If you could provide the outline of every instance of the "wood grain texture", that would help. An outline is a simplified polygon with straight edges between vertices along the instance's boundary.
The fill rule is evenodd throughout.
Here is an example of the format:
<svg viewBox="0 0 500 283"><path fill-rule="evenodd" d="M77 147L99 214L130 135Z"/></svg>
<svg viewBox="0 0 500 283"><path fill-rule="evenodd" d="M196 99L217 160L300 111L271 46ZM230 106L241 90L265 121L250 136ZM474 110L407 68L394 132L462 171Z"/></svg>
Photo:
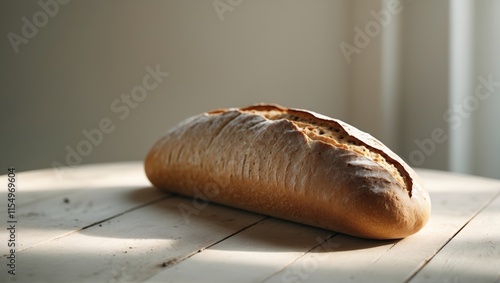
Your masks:
<svg viewBox="0 0 500 283"><path fill-rule="evenodd" d="M271 218L258 223L222 242L215 245L179 264L160 272L146 282L212 282L216 283L225 282L260 282L270 275L282 269L284 264L289 264L312 249L311 247L318 246L333 234L328 231Z"/></svg>
<svg viewBox="0 0 500 283"><path fill-rule="evenodd" d="M500 192L493 201L487 206L475 217L435 256L430 261L410 282L448 282L452 283L467 282L500 282Z"/></svg>
<svg viewBox="0 0 500 283"><path fill-rule="evenodd" d="M433 213L429 222L419 233L401 240L381 241L367 240L214 204L200 198L187 198L155 191L145 180L141 162L113 164L76 168L71 177L60 186L56 178L52 181L57 189L52 190L50 179L53 171L32 172L32 178L23 180L28 192L36 192L36 197L18 208L21 220L18 224L17 241L24 248L17 252L17 273L15 277L7 274L6 256L0 257L0 282L236 282L337 282L447 282L451 283L472 282L499 282L500 181L476 177L429 170L418 170L434 201ZM5 240L8 236L3 227L0 233L2 255L6 253ZM73 228L75 216L81 217L81 221ZM42 180L40 190L36 186L38 177ZM66 195L70 203L62 201ZM128 176L123 176L118 172L126 172Z"/></svg>
<svg viewBox="0 0 500 283"><path fill-rule="evenodd" d="M36 172L19 173L16 203L17 208L15 216L18 223L20 235L27 234L31 235L18 242L17 250L19 251L52 239L66 235L101 221L131 210L146 203L163 198L168 195L151 187L143 173L137 169L136 165L124 164L118 164L110 166L102 165L91 168L84 166L66 175L64 179L56 179L53 170L45 170L41 172L38 179ZM9 215L5 212L0 214L0 223L6 223ZM6 239L8 230L0 229L0 239ZM0 246L1 256L6 253L6 246ZM7 196L3 194L1 199L6 200Z"/></svg>
<svg viewBox="0 0 500 283"><path fill-rule="evenodd" d="M144 280L163 269L182 261L248 226L262 220L263 216L230 209L216 205L208 206L190 219L189 225L179 210L180 205L191 205L191 200L184 198L168 198L105 221L74 233L63 236L19 252L18 261L19 271L15 277L6 278L6 270L1 270L0 282L14 281L23 282L75 282L87 280L95 282L135 282Z"/></svg>
<svg viewBox="0 0 500 283"><path fill-rule="evenodd" d="M377 282L403 282L409 279L449 241L479 212L484 209L500 190L500 182L487 179L426 170L418 171L429 190L431 197L434 201L433 214L429 222L419 233L401 240L387 243L385 247L370 248L374 243L366 242L340 235L329 240L331 246L338 246L332 252L325 256L325 260L315 260L316 255L312 253L305 255L291 266L286 267L283 271L271 278L268 282L280 282L283 277L293 279L288 282L320 282L325 278L332 278L332 282L367 282L377 277ZM308 261L317 263L317 267L314 271L301 276L291 276L294 270L300 270ZM367 248L351 249L354 241L354 246L367 246Z"/></svg>
<svg viewBox="0 0 500 283"><path fill-rule="evenodd" d="M20 189L16 191L16 205L23 206L46 199L60 198L82 190L98 188L104 184L111 182L116 186L151 186L142 170L137 170L137 162L121 162L123 163L83 165L75 168L69 167L57 170L53 168L32 171L16 172L17 185ZM0 221L5 217L7 198L7 190L0 190ZM7 177L0 178L0 184L4 189L7 184Z"/></svg>

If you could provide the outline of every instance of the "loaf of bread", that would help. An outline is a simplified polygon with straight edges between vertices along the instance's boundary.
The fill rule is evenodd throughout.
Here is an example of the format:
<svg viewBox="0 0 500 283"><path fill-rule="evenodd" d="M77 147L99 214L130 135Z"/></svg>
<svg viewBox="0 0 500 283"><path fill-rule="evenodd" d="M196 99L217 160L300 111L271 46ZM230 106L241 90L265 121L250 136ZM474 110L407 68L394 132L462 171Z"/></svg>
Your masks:
<svg viewBox="0 0 500 283"><path fill-rule="evenodd" d="M186 119L171 129L152 147L145 160L146 175L154 186L171 192L193 197L204 197L209 201L360 237L376 239L393 239L406 237L420 230L428 220L431 206L429 196L415 172L399 157L375 138L339 120L327 117L310 111L286 108L276 105L259 104L247 107L216 110Z"/></svg>

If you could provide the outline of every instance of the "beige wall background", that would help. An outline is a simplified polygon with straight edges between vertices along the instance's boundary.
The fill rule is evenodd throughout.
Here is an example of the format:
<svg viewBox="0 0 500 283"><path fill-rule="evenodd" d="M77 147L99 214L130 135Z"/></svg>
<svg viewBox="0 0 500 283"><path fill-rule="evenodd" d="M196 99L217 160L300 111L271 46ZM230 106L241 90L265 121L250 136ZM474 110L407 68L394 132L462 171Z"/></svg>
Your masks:
<svg viewBox="0 0 500 283"><path fill-rule="evenodd" d="M273 102L289 106L306 108L341 118L347 118L347 74L345 60L337 45L342 40L347 19L345 1L319 1L313 5L303 1L243 1L231 11L224 12L221 20L211 1L72 1L59 7L58 13L48 21L28 43L19 45L19 53L15 53L6 35L11 32L21 35L22 17L32 20L34 14L42 9L36 1L1 2L2 90L2 134L2 168L11 165L21 170L50 167L53 160L64 164L68 145L74 149L84 137L81 130L97 128L101 119L110 118L116 127L113 132L104 136L102 143L92 149L92 153L82 158L83 163L142 159L153 142L169 128L180 120L192 115L215 108L240 106L261 102ZM157 66L170 75L153 90L122 120L118 118L126 112L114 113L110 105L123 94L130 94L148 73L144 68Z"/></svg>
<svg viewBox="0 0 500 283"><path fill-rule="evenodd" d="M388 10L392 1L336 1L260 0L70 1L43 0L39 1L2 1L0 5L1 57L0 168L14 166L20 171L61 166L143 159L150 145L170 127L186 117L214 108L240 106L261 102L268 102L308 109L344 120L376 136L411 163L412 152L419 150L414 140L430 138L433 128L447 129L451 126L442 118L450 104L450 1L400 1L397 13L392 13L386 25L379 23L379 31L368 37L368 44L346 58L340 47L341 42L356 46L356 27L364 30L367 24L377 20L373 14ZM447 138L415 166L450 170L450 142ZM148 66L169 74L137 102L127 102L122 98L143 87ZM109 133L102 133L102 140L92 143L81 131L94 133L104 118ZM500 170L474 167L461 170L470 173L500 178ZM81 159L68 156L68 152L77 151L80 144ZM488 104L500 105L497 91ZM490 121L490 115L478 108L481 119ZM14 41L12 33L24 37L24 42ZM490 162L487 154L475 163ZM35 26L36 32L26 26L26 20ZM484 76L499 70L489 70ZM493 156L500 157L498 149Z"/></svg>

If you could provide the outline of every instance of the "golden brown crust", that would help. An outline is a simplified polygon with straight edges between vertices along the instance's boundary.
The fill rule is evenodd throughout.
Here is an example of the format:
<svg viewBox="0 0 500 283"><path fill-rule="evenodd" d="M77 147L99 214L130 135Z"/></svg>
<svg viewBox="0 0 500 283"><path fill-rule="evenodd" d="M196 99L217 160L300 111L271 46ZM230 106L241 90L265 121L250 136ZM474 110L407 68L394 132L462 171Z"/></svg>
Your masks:
<svg viewBox="0 0 500 283"><path fill-rule="evenodd" d="M216 110L187 119L172 129L152 147L145 161L146 175L156 187L188 196L205 195L212 201L315 226L366 238L383 239L401 238L415 233L427 222L430 212L430 200L414 171L395 154L376 139L341 121L304 110L290 109L275 105L256 105L243 108Z"/></svg>

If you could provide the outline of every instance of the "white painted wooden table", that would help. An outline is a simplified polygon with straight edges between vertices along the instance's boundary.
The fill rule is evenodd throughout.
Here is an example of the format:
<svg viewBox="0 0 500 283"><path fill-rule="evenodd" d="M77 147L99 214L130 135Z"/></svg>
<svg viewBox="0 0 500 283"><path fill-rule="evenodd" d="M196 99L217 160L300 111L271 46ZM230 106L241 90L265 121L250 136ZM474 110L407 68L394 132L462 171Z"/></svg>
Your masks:
<svg viewBox="0 0 500 283"><path fill-rule="evenodd" d="M447 283L470 282L500 282L500 181L436 171L418 170L431 195L433 208L431 220L419 233L398 241L377 241L361 239L214 204L168 194L151 187L145 176L140 162L106 164L78 167L59 180L52 169L16 173L15 249L15 275L8 274L10 250L7 243L10 236L8 218L7 175L0 176L3 189L0 198L0 249L1 253L0 282L260 282L440 282Z"/></svg>

